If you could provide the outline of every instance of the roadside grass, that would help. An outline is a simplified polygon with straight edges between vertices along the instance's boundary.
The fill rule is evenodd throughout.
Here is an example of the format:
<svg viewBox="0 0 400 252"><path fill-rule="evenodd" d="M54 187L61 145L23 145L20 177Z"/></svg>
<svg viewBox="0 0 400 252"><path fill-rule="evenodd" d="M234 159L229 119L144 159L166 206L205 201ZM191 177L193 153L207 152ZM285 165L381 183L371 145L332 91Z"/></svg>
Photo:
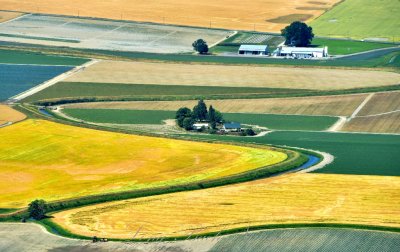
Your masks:
<svg viewBox="0 0 400 252"><path fill-rule="evenodd" d="M175 111L166 111L144 110L131 110L109 109L74 109L64 108L63 113L75 118L90 122L101 123L126 124L163 124L163 120L171 119L175 118Z"/></svg>
<svg viewBox="0 0 400 252"><path fill-rule="evenodd" d="M309 23L313 27L314 33L320 36L353 38L357 39L374 38L383 38L390 42L394 40L396 42L400 41L400 34L398 14L400 11L400 6L398 1L388 0L347 0L341 2L326 12L316 19Z"/></svg>
<svg viewBox="0 0 400 252"><path fill-rule="evenodd" d="M327 129L335 123L338 119L337 117L319 116L286 115L264 114L236 113L224 113L224 120L229 121L238 122L244 124L258 125L269 129L278 130L310 130L321 131Z"/></svg>
<svg viewBox="0 0 400 252"><path fill-rule="evenodd" d="M221 141L263 144L283 145L317 150L329 153L335 157L335 161L322 169L314 171L313 173L365 175L400 176L400 169L398 165L400 162L399 148L400 150L400 135L383 135L363 133L339 133L317 132L295 131L275 131L263 137L250 138L248 137L236 137L209 135L205 135L187 136L193 138Z"/></svg>
<svg viewBox="0 0 400 252"><path fill-rule="evenodd" d="M362 41L346 40L318 38L314 38L312 41L312 45L321 47L324 46L328 46L328 53L331 55L343 55L357 53L377 49L392 47L396 46L396 45L389 43L370 42Z"/></svg>
<svg viewBox="0 0 400 252"><path fill-rule="evenodd" d="M77 66L86 63L89 59L65 56L59 55L54 55L37 52L30 52L26 51L14 50L0 49L0 63L9 64L27 64L50 65L56 65Z"/></svg>

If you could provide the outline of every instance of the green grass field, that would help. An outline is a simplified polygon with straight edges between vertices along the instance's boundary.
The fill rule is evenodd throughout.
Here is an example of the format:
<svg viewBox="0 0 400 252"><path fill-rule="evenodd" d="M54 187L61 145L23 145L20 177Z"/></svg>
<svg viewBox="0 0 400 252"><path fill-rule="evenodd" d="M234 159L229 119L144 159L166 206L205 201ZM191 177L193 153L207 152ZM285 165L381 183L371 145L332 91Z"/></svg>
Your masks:
<svg viewBox="0 0 400 252"><path fill-rule="evenodd" d="M29 52L25 51L11 50L4 50L0 49L0 63L11 64L29 64L52 65L70 65L75 66L83 64L88 61L88 59L71 57L66 57L55 55L50 55L46 54Z"/></svg>
<svg viewBox="0 0 400 252"><path fill-rule="evenodd" d="M229 251L233 252L250 251L256 252L269 251L340 251L344 252L363 251L396 251L400 238L400 234L396 233L373 231L348 229L330 228L297 228L295 229L283 229L269 230L224 236L209 250L210 252Z"/></svg>
<svg viewBox="0 0 400 252"><path fill-rule="evenodd" d="M85 121L100 123L130 124L162 124L163 120L175 118L175 111L137 110L131 110L109 109L67 109L69 108L63 110L64 113L73 117L81 119Z"/></svg>
<svg viewBox="0 0 400 252"><path fill-rule="evenodd" d="M254 138L246 137L234 137L210 135L199 135L195 138L240 142L251 142L261 144L265 144L284 145L296 147L300 147L327 152L335 156L335 161L324 168L314 172L319 173L350 174L367 175L375 175L400 176L400 157L399 153L400 147L400 135L385 135L363 134L341 133L312 132L290 131L280 131L271 133L263 137Z"/></svg>
<svg viewBox="0 0 400 252"><path fill-rule="evenodd" d="M319 116L312 116L290 115L259 114L235 113L224 113L224 120L229 121L239 122L243 124L259 125L270 129L281 130L314 130L316 131L325 130L334 124L338 119L337 117Z"/></svg>
<svg viewBox="0 0 400 252"><path fill-rule="evenodd" d="M394 45L389 43L367 42L347 40L321 39L323 38L313 38L312 44L316 46L328 46L328 53L331 55L343 55L361 52L382 48L393 47Z"/></svg>
<svg viewBox="0 0 400 252"><path fill-rule="evenodd" d="M315 20L310 23L313 28L315 34L320 36L337 37L348 37L357 39L374 38L383 38L388 40L386 41L400 41L400 21L399 17L400 9L400 4L398 0L345 0Z"/></svg>
<svg viewBox="0 0 400 252"><path fill-rule="evenodd" d="M201 86L159 85L124 84L97 83L61 82L46 89L27 98L26 101L35 101L44 99L48 99L70 97L134 97L155 97L159 99L164 96L182 96L191 97L195 96L199 97L226 96L226 97L248 95L279 95L308 92L308 90L296 89L274 88L233 87Z"/></svg>

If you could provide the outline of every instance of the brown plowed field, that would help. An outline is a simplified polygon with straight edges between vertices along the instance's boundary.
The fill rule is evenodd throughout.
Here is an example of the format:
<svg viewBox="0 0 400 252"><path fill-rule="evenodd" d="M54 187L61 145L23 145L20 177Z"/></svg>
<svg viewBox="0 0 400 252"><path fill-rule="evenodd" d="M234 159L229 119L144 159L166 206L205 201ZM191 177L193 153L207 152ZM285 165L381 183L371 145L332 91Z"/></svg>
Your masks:
<svg viewBox="0 0 400 252"><path fill-rule="evenodd" d="M239 66L196 64L184 64L162 63L106 61L102 61L74 75L66 80L72 82L91 82L114 83L139 84L175 85L204 86L250 87L286 88L303 89L326 90L392 85L400 83L400 74L392 72L360 70L327 69L311 68L249 66Z"/></svg>
<svg viewBox="0 0 400 252"><path fill-rule="evenodd" d="M311 2L307 0L288 1L274 0L254 0L249 3L248 1L232 0L228 1L226 0L218 1L212 0L194 1L172 0L155 0L151 1L129 0L116 0L110 1L94 0L90 1L76 0L60 0L56 1L48 0L33 1L25 0L0 0L0 5L2 9L30 12L46 13L68 15L130 20L204 27L209 27L218 28L249 30L255 29L261 31L279 32L284 27L293 21L300 20L309 21L319 16L339 0L324 0L321 2Z"/></svg>
<svg viewBox="0 0 400 252"><path fill-rule="evenodd" d="M11 107L5 105L1 105L0 103L0 125L1 125L8 122L15 122L20 121L26 118L26 116L22 113L11 108Z"/></svg>
<svg viewBox="0 0 400 252"><path fill-rule="evenodd" d="M325 96L313 97L291 98L257 99L217 100L205 101L222 112L231 113L258 113L310 115L321 115L344 116L349 116L362 102L366 96L365 94L357 95ZM138 102L100 102L65 105L65 107L74 108L96 108L119 109L152 110L176 110L181 107L187 107L192 108L198 101L148 101Z"/></svg>

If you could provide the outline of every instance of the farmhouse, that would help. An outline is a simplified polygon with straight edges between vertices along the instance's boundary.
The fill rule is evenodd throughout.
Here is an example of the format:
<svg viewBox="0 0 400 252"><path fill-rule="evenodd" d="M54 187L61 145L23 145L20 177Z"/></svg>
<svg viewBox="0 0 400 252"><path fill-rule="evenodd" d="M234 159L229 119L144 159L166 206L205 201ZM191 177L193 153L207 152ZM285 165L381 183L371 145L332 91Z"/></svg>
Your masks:
<svg viewBox="0 0 400 252"><path fill-rule="evenodd" d="M223 131L230 132L237 132L241 130L241 124L239 123L233 122L229 122L231 123L224 123L222 129Z"/></svg>
<svg viewBox="0 0 400 252"><path fill-rule="evenodd" d="M268 46L266 45L241 45L238 51L238 54L241 55L268 55Z"/></svg>
<svg viewBox="0 0 400 252"><path fill-rule="evenodd" d="M209 123L194 123L193 125L193 129L198 130L202 129L204 127L205 129L209 129L210 128Z"/></svg>
<svg viewBox="0 0 400 252"><path fill-rule="evenodd" d="M277 49L274 53L274 55L284 57L291 57L299 59L310 58L319 58L328 57L328 47L319 48L305 47L288 47L282 46Z"/></svg>

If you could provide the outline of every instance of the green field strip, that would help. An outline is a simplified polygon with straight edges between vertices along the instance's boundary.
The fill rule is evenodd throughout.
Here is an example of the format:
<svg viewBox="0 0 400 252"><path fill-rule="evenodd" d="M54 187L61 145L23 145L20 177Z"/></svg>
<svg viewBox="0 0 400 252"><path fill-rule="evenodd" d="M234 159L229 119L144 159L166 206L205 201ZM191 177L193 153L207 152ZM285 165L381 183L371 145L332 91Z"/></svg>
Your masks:
<svg viewBox="0 0 400 252"><path fill-rule="evenodd" d="M26 64L49 65L57 65L76 66L81 65L89 61L89 59L83 58L72 57L56 55L45 54L37 52L31 52L16 50L6 50L0 49L0 63L9 64Z"/></svg>
<svg viewBox="0 0 400 252"><path fill-rule="evenodd" d="M356 39L373 38L386 38L388 42L396 41L400 41L400 24L398 16L400 12L400 5L398 1L394 0L348 0L343 1L310 23L313 28L315 34L319 36L354 38Z"/></svg>
<svg viewBox="0 0 400 252"><path fill-rule="evenodd" d="M194 136L186 136L194 139L248 143L259 144L267 144L298 147L321 151L329 153L335 157L334 162L321 169L314 171L314 173L364 175L400 176L400 157L399 153L400 147L400 135L367 134L353 133L339 133L300 131L276 131L261 137L236 137L201 134Z"/></svg>
<svg viewBox="0 0 400 252"><path fill-rule="evenodd" d="M397 45L390 43L368 42L349 40L340 40L317 38L312 39L312 44L319 47L328 46L328 53L331 55L343 55L356 53L378 49L392 47Z"/></svg>
<svg viewBox="0 0 400 252"><path fill-rule="evenodd" d="M261 114L239 113L224 113L224 120L229 121L239 122L243 124L257 125L259 126L266 127L273 130L306 130L321 131L327 129L335 123L338 119L337 117L323 116L314 116L292 115Z"/></svg>

